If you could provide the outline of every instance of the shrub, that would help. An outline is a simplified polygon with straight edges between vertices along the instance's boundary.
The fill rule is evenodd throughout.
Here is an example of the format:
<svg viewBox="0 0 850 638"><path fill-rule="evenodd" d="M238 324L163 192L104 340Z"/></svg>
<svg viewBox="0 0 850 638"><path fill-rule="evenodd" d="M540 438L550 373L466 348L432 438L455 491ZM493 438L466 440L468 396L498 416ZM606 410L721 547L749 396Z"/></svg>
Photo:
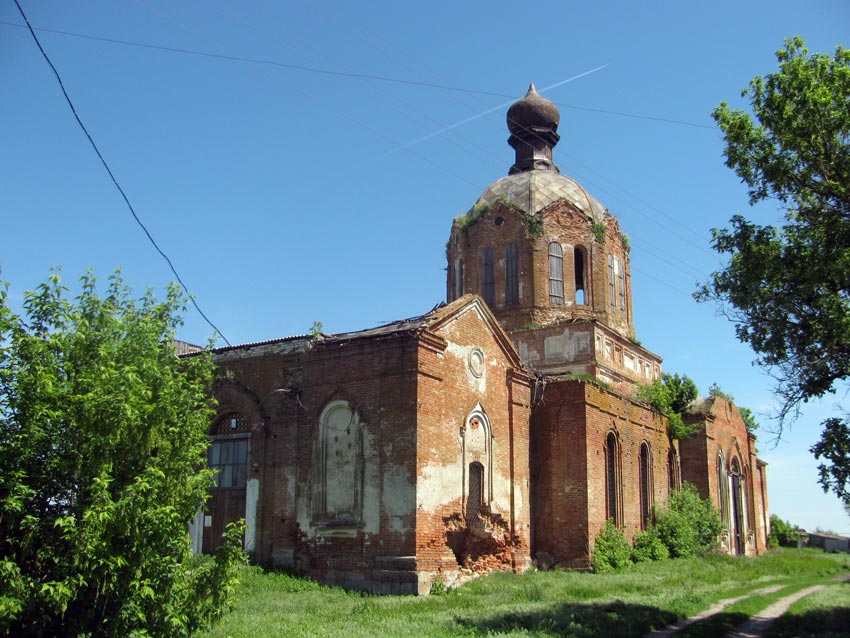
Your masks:
<svg viewBox="0 0 850 638"><path fill-rule="evenodd" d="M702 500L693 484L684 483L682 490L670 494L669 509L657 509L655 526L660 540L667 548L672 557L687 557L699 555L715 547L718 536L723 529L719 511L707 500Z"/></svg>
<svg viewBox="0 0 850 638"><path fill-rule="evenodd" d="M627 539L611 520L607 520L601 533L597 536L592 561L594 572L599 573L609 573L619 571L632 565L631 559L632 549Z"/></svg>
<svg viewBox="0 0 850 638"><path fill-rule="evenodd" d="M634 542L634 547L632 551L632 559L635 563L659 560L663 560L669 558L669 551L665 544L660 539L657 528L651 526L646 530L642 531L635 535Z"/></svg>

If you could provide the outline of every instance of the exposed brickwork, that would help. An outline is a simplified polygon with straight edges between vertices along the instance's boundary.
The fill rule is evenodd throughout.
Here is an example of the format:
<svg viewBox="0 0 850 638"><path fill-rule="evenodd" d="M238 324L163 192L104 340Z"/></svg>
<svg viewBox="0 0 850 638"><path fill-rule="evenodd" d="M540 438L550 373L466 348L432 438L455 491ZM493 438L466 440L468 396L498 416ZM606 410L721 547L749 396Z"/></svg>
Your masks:
<svg viewBox="0 0 850 638"><path fill-rule="evenodd" d="M326 582L386 593L423 593L440 573L460 569L449 542L447 520L454 516L466 521L467 465L473 462L483 463L488 473L486 501L491 518L504 528L489 536L492 552L479 534L474 555L490 568L524 569L530 565L530 509L528 455L529 382L509 341L479 298L469 297L433 313L428 322L415 330L321 340L307 340L280 353L270 346L225 351L216 356L224 377L215 388L220 414L239 412L251 425L248 476L260 481L254 549L257 562L290 566ZM346 403L357 413L363 433L358 475L363 483L360 519L343 524L322 521L316 516L317 483L321 469L319 427L323 409L333 401ZM477 409L489 422L491 437L480 450L470 443L466 458L461 430L474 428L466 420Z"/></svg>
<svg viewBox="0 0 850 638"><path fill-rule="evenodd" d="M703 423L702 428L693 436L681 442L682 478L695 484L703 498L710 498L715 505L723 510L725 528L722 546L730 553L758 554L766 551L769 526L765 464L756 457L755 437L747 431L746 426L736 406L722 397L712 397L698 401L688 419L692 423ZM741 529L740 545L735 543L736 521L732 474L735 461L740 469L741 511L738 518ZM722 461L724 476L718 476L717 465L719 457Z"/></svg>
<svg viewBox="0 0 850 638"><path fill-rule="evenodd" d="M589 567L595 537L607 520L605 454L606 437L613 431L619 442L620 462L618 470L620 526L630 539L642 526L640 497L639 458L641 443L647 443L651 451L651 496L653 504L666 505L669 489L667 462L671 443L666 433L666 421L646 406L586 382L554 379L548 382L541 405L535 409L532 424L532 456L534 503L533 513L534 535L533 552L539 556L540 552L558 564L579 568Z"/></svg>

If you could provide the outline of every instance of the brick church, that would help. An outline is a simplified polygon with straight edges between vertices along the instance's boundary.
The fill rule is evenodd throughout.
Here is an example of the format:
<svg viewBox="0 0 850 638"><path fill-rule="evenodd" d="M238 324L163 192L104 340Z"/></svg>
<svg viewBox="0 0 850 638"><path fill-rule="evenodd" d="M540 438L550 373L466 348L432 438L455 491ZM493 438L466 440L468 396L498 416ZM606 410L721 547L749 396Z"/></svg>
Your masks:
<svg viewBox="0 0 850 638"><path fill-rule="evenodd" d="M488 187L466 214L454 220L447 246L447 301L423 315L352 333L290 337L215 349L213 356L222 373L214 388L218 414L211 427L210 465L219 470L217 487L191 529L196 550L213 552L227 522L246 519L245 547L259 564L287 567L329 583L381 593L427 593L434 582L458 583L472 573L497 569L522 571L533 565L589 568L596 536L609 518L630 538L650 522L654 506L665 506L669 492L688 480L719 507L726 526L719 543L730 554L753 554L765 551L768 521L765 464L756 457L755 442L734 405L718 397L695 401L687 418L702 425L696 435L681 441L668 437L666 418L634 398L635 388L661 377L661 358L634 340L629 247L616 219L576 181L560 173L551 156L558 139L559 111L531 86L527 95L509 108L506 118L516 159L508 174Z"/></svg>

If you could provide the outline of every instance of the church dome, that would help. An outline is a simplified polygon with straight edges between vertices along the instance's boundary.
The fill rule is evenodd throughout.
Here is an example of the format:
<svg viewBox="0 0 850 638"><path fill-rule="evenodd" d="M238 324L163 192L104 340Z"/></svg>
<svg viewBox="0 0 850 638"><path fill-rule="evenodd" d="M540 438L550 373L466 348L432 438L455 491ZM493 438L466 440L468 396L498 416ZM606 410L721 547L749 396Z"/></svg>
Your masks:
<svg viewBox="0 0 850 638"><path fill-rule="evenodd" d="M592 196L575 180L562 174L549 171L536 170L517 173L499 179L485 190L476 202L476 206L494 204L498 201L508 201L527 214L535 215L554 202L560 200L568 201L595 223L603 222L606 212L604 206Z"/></svg>
<svg viewBox="0 0 850 638"><path fill-rule="evenodd" d="M531 83L526 96L513 104L507 112L507 124L511 135L520 135L524 132L539 129L546 129L556 133L560 118L559 110L554 103L538 94L533 83Z"/></svg>

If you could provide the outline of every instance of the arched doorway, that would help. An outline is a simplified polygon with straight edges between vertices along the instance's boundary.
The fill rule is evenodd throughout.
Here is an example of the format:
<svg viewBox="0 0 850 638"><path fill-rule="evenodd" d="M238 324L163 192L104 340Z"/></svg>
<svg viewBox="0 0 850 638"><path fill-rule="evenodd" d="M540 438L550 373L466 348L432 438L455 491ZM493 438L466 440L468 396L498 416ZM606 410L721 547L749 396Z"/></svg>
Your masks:
<svg viewBox="0 0 850 638"><path fill-rule="evenodd" d="M202 552L207 553L214 553L221 541L228 524L246 518L247 467L250 438L250 428L243 416L234 412L223 415L216 421L210 431L211 439L208 454L208 466L217 472L204 515Z"/></svg>
<svg viewBox="0 0 850 638"><path fill-rule="evenodd" d="M730 472L731 492L732 536L735 550L735 554L741 555L745 553L746 528L745 523L745 514L742 485L743 481L741 474L740 465L737 458L733 458Z"/></svg>

